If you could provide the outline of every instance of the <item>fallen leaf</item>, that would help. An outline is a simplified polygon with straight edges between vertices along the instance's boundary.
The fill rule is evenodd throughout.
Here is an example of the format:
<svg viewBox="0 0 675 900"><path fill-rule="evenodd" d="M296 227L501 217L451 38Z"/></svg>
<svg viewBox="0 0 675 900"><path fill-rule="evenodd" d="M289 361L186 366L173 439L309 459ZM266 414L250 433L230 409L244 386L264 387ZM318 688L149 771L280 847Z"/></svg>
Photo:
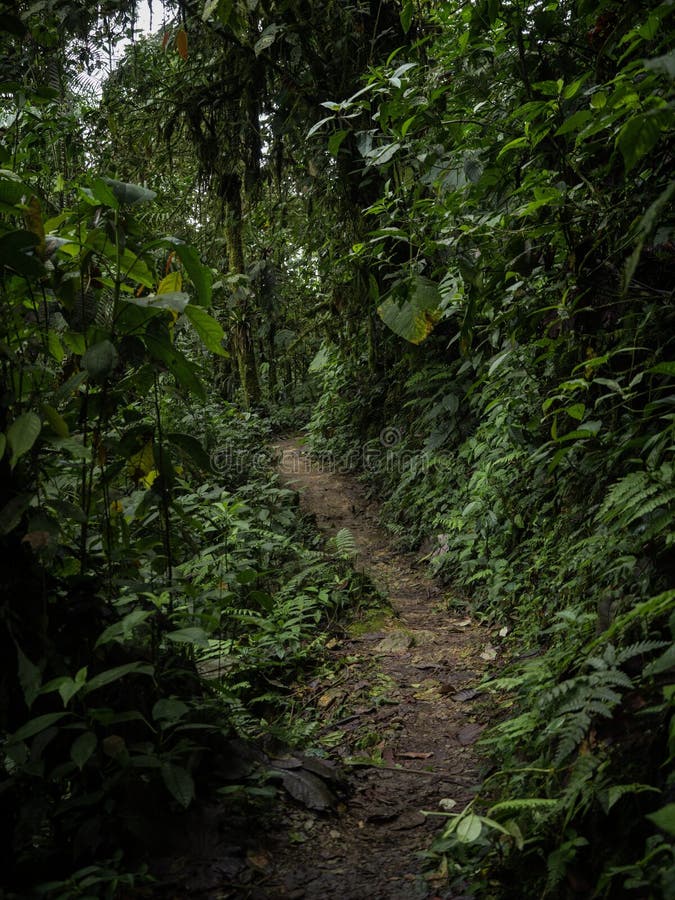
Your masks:
<svg viewBox="0 0 675 900"><path fill-rule="evenodd" d="M424 752L409 751L405 752L397 752L396 756L400 758L415 759L426 759L430 758L434 756L434 752Z"/></svg>
<svg viewBox="0 0 675 900"><path fill-rule="evenodd" d="M334 688L327 691L319 697L317 703L320 708L326 709L338 699L344 698L345 692L339 689Z"/></svg>
<svg viewBox="0 0 675 900"><path fill-rule="evenodd" d="M505 626L500 629L498 633L500 637L504 637L508 635L509 631L508 627Z"/></svg>
<svg viewBox="0 0 675 900"><path fill-rule="evenodd" d="M426 821L426 817L420 812L416 810L412 810L404 813L397 818L390 827L394 830L399 831L408 830L425 825Z"/></svg>
<svg viewBox="0 0 675 900"><path fill-rule="evenodd" d="M383 806L379 807L376 807L366 814L366 821L376 823L392 821L397 815L397 811L395 808L387 806Z"/></svg>
<svg viewBox="0 0 675 900"><path fill-rule="evenodd" d="M471 723L462 727L457 734L457 739L461 745L466 746L473 744L485 728L485 726L477 723Z"/></svg>
<svg viewBox="0 0 675 900"><path fill-rule="evenodd" d="M464 628L469 626L472 624L472 620L468 617L461 620L452 623L455 627Z"/></svg>
<svg viewBox="0 0 675 900"><path fill-rule="evenodd" d="M478 654L480 658L487 661L493 661L497 656L497 651L492 645L488 643L485 647L482 653Z"/></svg>
<svg viewBox="0 0 675 900"><path fill-rule="evenodd" d="M315 757L301 755L298 759L300 760L304 769L330 782L335 782L340 783L343 779L342 773L333 761L329 760L325 760Z"/></svg>
<svg viewBox="0 0 675 900"><path fill-rule="evenodd" d="M284 788L292 797L310 809L324 810L334 806L335 799L332 793L319 777L301 769L292 771L282 769L277 771L280 776Z"/></svg>
<svg viewBox="0 0 675 900"><path fill-rule="evenodd" d="M433 687L430 687L422 691L418 692L413 695L415 699L423 701L432 701L438 699L439 695L439 689L438 685Z"/></svg>
<svg viewBox="0 0 675 900"><path fill-rule="evenodd" d="M296 769L301 768L303 764L301 760L294 757L285 757L273 758L269 761L275 768L282 769Z"/></svg>
<svg viewBox="0 0 675 900"><path fill-rule="evenodd" d="M452 699L458 702L466 702L481 696L481 692L475 689L466 689L453 694Z"/></svg>
<svg viewBox="0 0 675 900"><path fill-rule="evenodd" d="M249 850L246 855L247 862L254 868L260 870L264 870L268 868L270 864L270 857L264 850Z"/></svg>
<svg viewBox="0 0 675 900"><path fill-rule="evenodd" d="M439 802L439 807L444 811L449 811L457 806L457 801L453 799L449 798L442 798Z"/></svg>
<svg viewBox="0 0 675 900"><path fill-rule="evenodd" d="M392 632L379 642L374 649L376 653L397 653L406 651L411 647L413 640L411 636L403 632Z"/></svg>

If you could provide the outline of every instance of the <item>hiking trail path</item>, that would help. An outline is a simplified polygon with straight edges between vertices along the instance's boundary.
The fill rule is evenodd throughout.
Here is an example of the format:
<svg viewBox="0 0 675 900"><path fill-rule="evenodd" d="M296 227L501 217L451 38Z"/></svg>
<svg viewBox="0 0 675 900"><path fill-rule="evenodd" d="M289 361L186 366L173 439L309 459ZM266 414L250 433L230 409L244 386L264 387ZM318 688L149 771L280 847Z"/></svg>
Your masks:
<svg viewBox="0 0 675 900"><path fill-rule="evenodd" d="M420 558L397 549L393 538L378 524L378 507L352 475L341 473L314 460L298 438L275 441L281 481L299 493L301 510L314 516L318 527L328 537L347 527L353 536L357 552L354 567L368 575L390 604L365 621L366 630L350 627L328 641L329 674L309 684L299 702L315 706L323 723L317 736L347 773L347 790L334 811L318 814L287 799L268 845L249 860L260 874L247 897L263 900L446 900L462 897L461 892L449 893L442 872L435 879L422 855L446 821L443 817L423 815L422 810L439 813L444 807L459 813L471 799L479 780L477 756L472 746L485 726L485 710L476 709L477 686L493 652L489 631L476 625L466 614L451 611L441 586L426 575Z"/></svg>

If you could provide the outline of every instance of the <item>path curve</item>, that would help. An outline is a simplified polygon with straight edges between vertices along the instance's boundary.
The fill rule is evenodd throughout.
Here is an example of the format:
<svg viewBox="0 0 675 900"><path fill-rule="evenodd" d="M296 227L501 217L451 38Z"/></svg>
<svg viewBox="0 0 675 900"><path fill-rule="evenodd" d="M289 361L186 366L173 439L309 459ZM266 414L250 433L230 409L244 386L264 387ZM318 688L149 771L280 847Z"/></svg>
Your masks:
<svg viewBox="0 0 675 900"><path fill-rule="evenodd" d="M476 755L472 746L483 727L471 702L486 663L482 658L489 636L463 616L449 613L440 586L424 574L423 566L415 556L402 553L378 523L378 509L351 475L335 472L313 460L297 438L276 442L281 480L299 492L301 509L315 516L319 528L328 536L348 527L357 547L356 568L364 570L388 598L393 609L376 623L376 630L331 641L329 653L343 664L334 680L314 685L313 701L324 717L323 736L335 741L332 752L335 759L380 756L384 766L350 766L348 795L335 812L321 816L288 804L270 858L265 877L253 895L257 898L295 898L299 900L428 900L451 897L440 881L425 876L422 857L444 819L423 816L421 810L438 811L440 802L454 801L457 812L470 800L478 780Z"/></svg>

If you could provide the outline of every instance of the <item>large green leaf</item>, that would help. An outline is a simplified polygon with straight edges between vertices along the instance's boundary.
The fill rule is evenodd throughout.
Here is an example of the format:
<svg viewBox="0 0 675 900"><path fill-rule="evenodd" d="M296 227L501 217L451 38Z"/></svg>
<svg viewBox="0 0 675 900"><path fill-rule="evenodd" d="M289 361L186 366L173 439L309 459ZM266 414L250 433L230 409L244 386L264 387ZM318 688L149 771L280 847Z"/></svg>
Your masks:
<svg viewBox="0 0 675 900"><path fill-rule="evenodd" d="M5 169L0 169L0 201L11 206L21 201L22 197L31 192L29 187L13 172Z"/></svg>
<svg viewBox="0 0 675 900"><path fill-rule="evenodd" d="M413 280L408 299L400 302L394 297L387 298L378 308L378 314L390 329L413 344L418 344L427 338L442 316L441 303L441 294L436 283L419 275Z"/></svg>
<svg viewBox="0 0 675 900"><path fill-rule="evenodd" d="M482 831L482 826L481 819L477 815L470 813L459 821L456 830L456 835L458 840L463 843L472 843L478 839Z"/></svg>
<svg viewBox="0 0 675 900"><path fill-rule="evenodd" d="M0 238L0 266L4 266L23 276L30 278L40 277L45 274L44 265L38 257L33 254L40 241L38 236L30 231L19 229L7 233Z"/></svg>
<svg viewBox="0 0 675 900"><path fill-rule="evenodd" d="M205 647L209 647L209 640L207 632L203 628L196 626L190 626L175 630L166 634L166 638L172 642L179 643L191 644L195 646Z"/></svg>
<svg viewBox="0 0 675 900"><path fill-rule="evenodd" d="M72 760L81 771L96 749L97 743L97 737L92 731L86 731L75 740L71 748L70 755Z"/></svg>
<svg viewBox="0 0 675 900"><path fill-rule="evenodd" d="M11 452L10 467L14 468L16 462L32 448L41 430L41 418L35 413L31 411L22 414L9 426L6 436Z"/></svg>
<svg viewBox="0 0 675 900"><path fill-rule="evenodd" d="M414 13L414 7L413 0L405 0L400 13L400 20L402 29L405 34L409 33Z"/></svg>
<svg viewBox="0 0 675 900"><path fill-rule="evenodd" d="M106 339L89 347L83 356L81 362L82 368L87 371L91 378L97 380L103 380L111 374L117 365L119 358L118 352L110 340Z"/></svg>
<svg viewBox="0 0 675 900"><path fill-rule="evenodd" d="M652 150L665 130L671 130L675 124L675 116L671 110L663 109L657 109L631 117L621 129L616 139L616 143L623 156L626 172L630 171L636 164Z"/></svg>
<svg viewBox="0 0 675 900"><path fill-rule="evenodd" d="M28 722L11 735L8 739L8 743L12 744L27 740L50 727L63 718L68 713L50 713L36 717Z"/></svg>
<svg viewBox="0 0 675 900"><path fill-rule="evenodd" d="M190 392L201 399L205 399L206 394L203 386L195 372L195 368L169 341L150 335L145 335L144 341L151 355L166 366L179 384L183 386Z"/></svg>
<svg viewBox="0 0 675 900"><path fill-rule="evenodd" d="M212 279L211 270L200 261L199 256L195 248L187 244L175 243L175 250L197 292L197 298L199 306L210 307L212 298Z"/></svg>
<svg viewBox="0 0 675 900"><path fill-rule="evenodd" d="M155 192L139 185L123 182L109 178L103 178L102 181L111 189L112 193L118 202L123 205L130 206L151 201L157 196Z"/></svg>
<svg viewBox="0 0 675 900"><path fill-rule="evenodd" d="M190 305L185 309L185 315L190 321L208 350L220 356L227 357L230 356L223 347L221 343L224 337L224 331L221 325L207 312L203 308Z"/></svg>
<svg viewBox="0 0 675 900"><path fill-rule="evenodd" d="M128 302L144 308L170 310L180 315L184 312L189 302L189 295L182 291L176 291L160 294L154 294L139 298L133 297L124 298Z"/></svg>
<svg viewBox="0 0 675 900"><path fill-rule="evenodd" d="M211 471L211 462L208 454L199 440L192 435L172 432L165 435L166 440L183 451L204 471Z"/></svg>
<svg viewBox="0 0 675 900"><path fill-rule="evenodd" d="M85 685L85 692L89 693L118 680L130 674L140 674L153 676L154 672L154 667L150 664L139 662L133 662L108 669L91 678Z"/></svg>
<svg viewBox="0 0 675 900"><path fill-rule="evenodd" d="M184 809L188 807L194 798L195 794L195 788L193 779L189 772L182 767L169 763L163 763L161 767L162 777L166 787L172 795Z"/></svg>
<svg viewBox="0 0 675 900"><path fill-rule="evenodd" d="M670 835L675 837L675 803L670 803L655 812L647 815L647 818Z"/></svg>

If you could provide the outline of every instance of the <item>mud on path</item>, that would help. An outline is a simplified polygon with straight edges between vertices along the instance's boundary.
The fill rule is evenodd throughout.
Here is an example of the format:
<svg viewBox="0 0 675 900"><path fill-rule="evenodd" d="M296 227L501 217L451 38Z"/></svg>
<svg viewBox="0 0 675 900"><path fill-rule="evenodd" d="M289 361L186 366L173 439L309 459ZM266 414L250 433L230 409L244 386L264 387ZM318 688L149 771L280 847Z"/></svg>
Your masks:
<svg viewBox="0 0 675 900"><path fill-rule="evenodd" d="M422 856L445 819L424 816L420 810L439 811L441 802L459 812L471 798L478 779L477 760L472 745L483 728L471 703L483 670L489 635L465 618L448 612L441 588L424 574L421 561L396 549L390 536L378 525L378 510L353 477L321 469L310 457L297 439L277 442L281 479L299 492L302 510L314 515L320 529L329 536L348 527L357 547L356 567L370 576L392 605L362 634L356 628L328 642L335 670L307 688L311 696L298 699L317 708L324 723L317 739L337 762L346 762L348 788L334 812L316 814L287 801L273 839L252 863L260 868L256 886L247 896L261 900L292 898L307 900L427 900L455 897L426 871ZM361 757L365 765L352 764Z"/></svg>

